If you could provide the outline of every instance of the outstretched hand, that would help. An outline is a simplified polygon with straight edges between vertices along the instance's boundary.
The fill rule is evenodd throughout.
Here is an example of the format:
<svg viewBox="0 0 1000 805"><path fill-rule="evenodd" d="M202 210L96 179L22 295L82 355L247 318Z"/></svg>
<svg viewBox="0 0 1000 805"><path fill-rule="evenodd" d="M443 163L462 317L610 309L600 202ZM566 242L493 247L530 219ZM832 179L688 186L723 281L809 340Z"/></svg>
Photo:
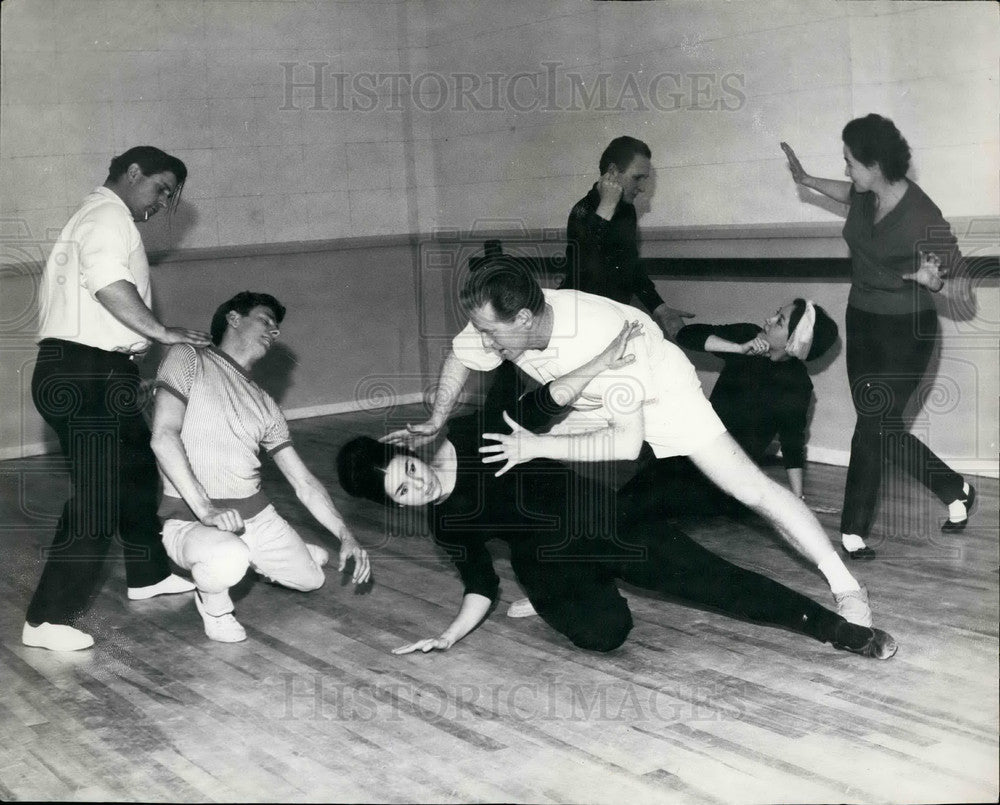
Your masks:
<svg viewBox="0 0 1000 805"><path fill-rule="evenodd" d="M941 261L937 254L920 251L921 263L917 271L902 275L903 279L913 281L927 288L933 292L937 292L941 290L944 284L944 275L941 271Z"/></svg>
<svg viewBox="0 0 1000 805"><path fill-rule="evenodd" d="M380 438L378 442L403 446L413 450L434 440L441 430L441 426L431 420L415 425L408 423L405 428L391 432Z"/></svg>
<svg viewBox="0 0 1000 805"><path fill-rule="evenodd" d="M401 655L419 651L426 653L436 650L443 651L451 647L452 642L443 637L425 639L393 649L392 652L395 655Z"/></svg>
<svg viewBox="0 0 1000 805"><path fill-rule="evenodd" d="M540 457L531 449L538 441L539 437L516 423L504 410L503 415L504 420L511 429L511 434L489 433L483 433L483 440L498 442L497 444L480 447L478 452L488 454L482 458L483 463L507 462L502 468L495 473L495 477L499 477L516 465Z"/></svg>
<svg viewBox="0 0 1000 805"><path fill-rule="evenodd" d="M626 354L628 342L642 334L643 324L637 320L625 323L618 334L601 353L602 359L605 363L607 369L618 369L631 364L635 362L635 355L631 353Z"/></svg>
<svg viewBox="0 0 1000 805"><path fill-rule="evenodd" d="M781 142L780 146L785 154L788 161L788 166L791 173L792 177L796 184L802 184L807 175L792 148L785 142Z"/></svg>

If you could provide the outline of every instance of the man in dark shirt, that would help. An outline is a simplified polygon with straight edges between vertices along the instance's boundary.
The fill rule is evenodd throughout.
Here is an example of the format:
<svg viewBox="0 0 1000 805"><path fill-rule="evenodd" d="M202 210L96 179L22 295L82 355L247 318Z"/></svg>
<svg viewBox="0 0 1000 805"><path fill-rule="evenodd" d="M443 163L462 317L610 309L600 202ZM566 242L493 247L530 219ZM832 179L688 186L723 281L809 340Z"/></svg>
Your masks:
<svg viewBox="0 0 1000 805"><path fill-rule="evenodd" d="M651 172L651 151L644 142L628 136L622 136L612 141L604 151L599 162L600 179L586 196L574 205L567 221L567 272L559 288L575 289L603 296L625 304L632 304L633 297L637 297L671 340L692 314L673 309L666 305L639 262L637 216L634 204L635 198L645 190L645 183Z"/></svg>

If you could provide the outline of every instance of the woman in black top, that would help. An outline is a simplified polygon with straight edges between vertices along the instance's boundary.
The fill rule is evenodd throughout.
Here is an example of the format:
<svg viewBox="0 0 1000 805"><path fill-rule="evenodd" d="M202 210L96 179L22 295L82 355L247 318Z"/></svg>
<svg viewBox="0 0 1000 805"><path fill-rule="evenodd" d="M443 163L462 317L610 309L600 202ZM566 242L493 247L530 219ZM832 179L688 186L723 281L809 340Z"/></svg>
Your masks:
<svg viewBox="0 0 1000 805"><path fill-rule="evenodd" d="M822 356L837 340L838 326L822 308L809 301L799 298L779 308L762 326L749 323L717 325L697 324L685 326L678 334L678 344L687 349L718 354L725 363L709 399L728 430L751 458L760 464L775 436L779 440L790 487L797 496L803 496L802 475L805 459L806 430L813 386L804 362ZM789 339L797 333L800 323L812 331L808 350L801 356L788 353ZM793 351L802 348L797 341L793 340Z"/></svg>
<svg viewBox="0 0 1000 805"><path fill-rule="evenodd" d="M785 586L732 564L705 549L677 529L619 503L613 492L595 481L583 479L558 462L543 459L530 461L498 477L479 457L485 431L501 429L508 408L529 431L542 428L581 392L587 380L606 367L627 364L629 356L622 356L627 335L624 330L610 349L570 376L563 377L515 401L489 400L481 413L450 421L448 436L428 462L405 449L362 436L351 441L337 455L341 486L350 494L402 505L428 506L429 525L437 543L449 553L463 579L464 593L460 612L441 635L402 646L394 652L446 650L477 626L498 598L499 581L486 542L495 537L509 542L512 568L539 616L581 648L607 652L623 644L633 624L627 603L617 589L616 580L717 609L726 614L793 630L864 656L887 659L897 651L894 639L883 631L856 625Z"/></svg>
<svg viewBox="0 0 1000 805"><path fill-rule="evenodd" d="M725 362L709 400L729 432L752 460L760 464L775 437L779 439L790 488L797 495L803 498L803 473L808 412L814 389L804 362L822 356L837 341L838 327L822 307L800 298L784 305L764 321L764 326L748 323L718 325L696 324L683 327L677 334L677 344L687 349L717 353ZM668 516L739 513L741 505L720 491L685 456L650 461L620 490L619 497L632 509L644 504L649 515Z"/></svg>

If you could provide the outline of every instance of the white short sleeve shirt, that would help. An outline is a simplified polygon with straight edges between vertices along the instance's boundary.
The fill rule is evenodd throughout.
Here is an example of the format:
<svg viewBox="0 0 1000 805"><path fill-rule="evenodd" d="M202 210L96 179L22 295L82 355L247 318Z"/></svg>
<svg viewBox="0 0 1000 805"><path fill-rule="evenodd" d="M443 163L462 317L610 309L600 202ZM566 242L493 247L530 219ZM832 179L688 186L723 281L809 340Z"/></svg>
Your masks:
<svg viewBox="0 0 1000 805"><path fill-rule="evenodd" d="M122 323L96 299L96 292L122 279L132 284L148 307L152 303L148 261L140 234L125 203L111 189L99 187L85 197L82 205L66 224L46 263L40 289L40 325L38 339L57 338L109 351L142 352L149 348L150 341Z"/></svg>
<svg viewBox="0 0 1000 805"><path fill-rule="evenodd" d="M544 290L545 302L553 309L553 333L545 350L526 350L514 363L539 383L547 383L576 369L601 352L620 331L626 321L639 320L643 325L642 335L629 342L636 362L624 368L603 373L587 386L586 395L600 395L604 406L595 410L574 410L549 433L576 433L606 423L616 416L641 406L646 440L657 457L689 455L725 432L725 428L704 394L695 369L681 349L665 339L658 325L641 310L606 298L573 290ZM452 340L454 353L463 364L472 370L489 371L502 363L499 355L485 348L479 335L470 324ZM585 408L590 402L581 398L576 404Z"/></svg>

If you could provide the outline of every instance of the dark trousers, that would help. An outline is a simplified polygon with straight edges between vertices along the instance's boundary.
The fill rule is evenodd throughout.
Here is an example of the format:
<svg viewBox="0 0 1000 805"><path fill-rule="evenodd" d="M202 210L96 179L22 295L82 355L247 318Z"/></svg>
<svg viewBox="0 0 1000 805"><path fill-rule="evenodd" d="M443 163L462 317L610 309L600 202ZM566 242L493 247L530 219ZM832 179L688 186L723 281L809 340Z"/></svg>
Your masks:
<svg viewBox="0 0 1000 805"><path fill-rule="evenodd" d="M638 472L619 490L618 499L620 509L651 520L659 518L685 516L738 515L748 510L714 484L686 457L681 456L657 459L648 445L644 444Z"/></svg>
<svg viewBox="0 0 1000 805"><path fill-rule="evenodd" d="M852 440L840 531L865 537L870 533L885 464L890 461L900 466L934 493L946 505L961 496L964 481L920 440L908 431L903 415L908 402L921 383L937 342L938 326L936 311L930 310L901 315L879 315L848 307L846 314L846 359L848 376L857 419Z"/></svg>
<svg viewBox="0 0 1000 805"><path fill-rule="evenodd" d="M516 575L542 619L579 647L599 651L612 651L624 642L633 624L631 613L615 582L618 578L640 588L667 595L738 618L784 628L813 637L822 642L833 641L842 617L778 582L735 565L703 547L679 530L662 522L625 520L619 523L619 537L641 551L642 557L623 559L619 545L611 545L609 540L570 540L553 553L542 548L536 542L512 544L511 561ZM605 560L593 556L605 546L612 555Z"/></svg>
<svg viewBox="0 0 1000 805"><path fill-rule="evenodd" d="M155 458L150 447L150 431L142 415L139 371L127 356L56 339L42 340L32 382L32 399L37 410L58 436L62 453L68 459L72 493L64 505L42 574L25 618L32 626L44 622L69 624L86 609L98 586L105 557L115 534L119 534L124 553L127 585L132 588L153 585L170 574L157 516L158 478Z"/></svg>

